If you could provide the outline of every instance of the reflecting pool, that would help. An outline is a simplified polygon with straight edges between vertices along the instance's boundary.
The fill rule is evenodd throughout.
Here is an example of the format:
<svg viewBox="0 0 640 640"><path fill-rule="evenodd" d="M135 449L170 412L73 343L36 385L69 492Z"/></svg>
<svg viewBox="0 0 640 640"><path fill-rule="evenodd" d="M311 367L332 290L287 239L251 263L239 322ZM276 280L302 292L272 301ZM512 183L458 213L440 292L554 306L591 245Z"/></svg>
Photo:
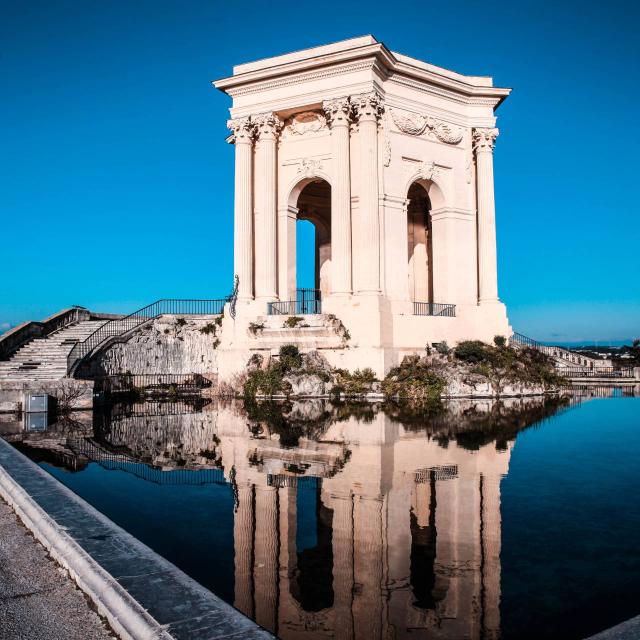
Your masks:
<svg viewBox="0 0 640 640"><path fill-rule="evenodd" d="M47 425L0 424L4 437L83 498L184 571L282 639L346 638L379 639L583 638L640 613L640 399L630 390L584 391L564 400L458 401L417 414L399 406L337 405L314 401L282 405L250 405L200 401L164 404L115 405L108 412Z"/></svg>

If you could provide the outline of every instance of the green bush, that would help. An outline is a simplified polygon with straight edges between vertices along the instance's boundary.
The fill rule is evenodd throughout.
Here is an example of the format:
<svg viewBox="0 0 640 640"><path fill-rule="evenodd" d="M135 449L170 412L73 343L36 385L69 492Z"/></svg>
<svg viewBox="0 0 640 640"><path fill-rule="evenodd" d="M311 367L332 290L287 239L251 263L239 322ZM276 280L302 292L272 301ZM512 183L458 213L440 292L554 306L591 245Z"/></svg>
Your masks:
<svg viewBox="0 0 640 640"><path fill-rule="evenodd" d="M282 370L278 367L271 366L265 369L256 369L248 373L243 390L245 398L253 398L257 395L262 395L270 397L276 395L281 395L285 390Z"/></svg>
<svg viewBox="0 0 640 640"><path fill-rule="evenodd" d="M375 374L371 368L366 368L362 370L357 369L352 373L344 369L336 369L334 373L336 377L336 383L339 390L337 393L342 393L348 396L365 394L371 391L372 386L377 380Z"/></svg>
<svg viewBox="0 0 640 640"><path fill-rule="evenodd" d="M287 344L281 346L279 351L281 368L285 371L289 371L301 367L302 363L302 356L297 346L293 344Z"/></svg>
<svg viewBox="0 0 640 640"><path fill-rule="evenodd" d="M496 335L493 340L496 347L500 348L504 348L506 346L507 342L505 336L500 335Z"/></svg>
<svg viewBox="0 0 640 640"><path fill-rule="evenodd" d="M382 383L382 391L388 399L397 398L419 402L431 402L439 399L445 387L446 382L431 365L421 361L417 355L412 357L406 357L400 365L391 369Z"/></svg>
<svg viewBox="0 0 640 640"><path fill-rule="evenodd" d="M450 348L447 343L446 341L443 341L438 343L434 343L433 346L435 348L436 352L442 355L448 355L450 352Z"/></svg>
<svg viewBox="0 0 640 640"><path fill-rule="evenodd" d="M489 353L486 345L482 342L477 340L460 342L454 349L454 356L459 360L470 363L479 363L489 359Z"/></svg>
<svg viewBox="0 0 640 640"><path fill-rule="evenodd" d="M286 319L284 323L284 327L289 328L294 328L304 321L302 320L305 320L301 317L295 316L291 316Z"/></svg>
<svg viewBox="0 0 640 640"><path fill-rule="evenodd" d="M265 328L265 324L262 322L259 323L251 322L248 328L249 332L253 334L253 335L257 335L257 333L261 331Z"/></svg>
<svg viewBox="0 0 640 640"><path fill-rule="evenodd" d="M215 336L217 332L217 329L218 325L214 321L203 326L199 329L200 332L206 335L210 335L211 334Z"/></svg>

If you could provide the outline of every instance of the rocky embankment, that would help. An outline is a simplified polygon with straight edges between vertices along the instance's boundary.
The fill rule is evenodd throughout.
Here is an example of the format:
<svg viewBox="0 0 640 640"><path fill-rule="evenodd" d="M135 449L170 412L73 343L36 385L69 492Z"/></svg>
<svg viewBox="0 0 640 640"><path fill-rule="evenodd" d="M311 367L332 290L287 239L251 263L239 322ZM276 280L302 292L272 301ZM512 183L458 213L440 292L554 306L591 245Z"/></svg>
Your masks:
<svg viewBox="0 0 640 640"><path fill-rule="evenodd" d="M407 357L399 366L392 368L383 380L377 379L373 371L368 369L352 372L332 368L318 352L302 354L295 345L285 345L278 356L267 361L255 354L248 363L246 373L229 385L220 387L220 395L235 395L241 387L244 398L295 398L326 397L340 399L350 398L376 400L406 400L424 402L445 398L499 398L544 395L561 391L566 382L557 374L550 357L533 349L513 349L499 340L494 346L477 341L462 342L451 350L445 345L419 356Z"/></svg>

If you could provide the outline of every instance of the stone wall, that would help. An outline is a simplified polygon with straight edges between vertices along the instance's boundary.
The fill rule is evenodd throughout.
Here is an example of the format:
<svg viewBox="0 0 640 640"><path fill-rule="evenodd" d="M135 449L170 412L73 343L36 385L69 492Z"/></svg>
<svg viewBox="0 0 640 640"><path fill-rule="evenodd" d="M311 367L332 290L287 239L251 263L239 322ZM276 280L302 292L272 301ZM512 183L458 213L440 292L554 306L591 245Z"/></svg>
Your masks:
<svg viewBox="0 0 640 640"><path fill-rule="evenodd" d="M93 377L125 373L142 374L189 374L196 373L216 377L218 368L217 358L221 329L215 316L173 316L165 315L141 327L125 340L114 343L96 355L89 364L89 375Z"/></svg>
<svg viewBox="0 0 640 640"><path fill-rule="evenodd" d="M0 412L18 412L23 411L26 393L41 394L45 393L56 398L59 403L68 403L73 409L91 409L93 405L93 394L94 382L90 380L77 380L61 379L59 380L45 380L19 381L10 380L0 381Z"/></svg>

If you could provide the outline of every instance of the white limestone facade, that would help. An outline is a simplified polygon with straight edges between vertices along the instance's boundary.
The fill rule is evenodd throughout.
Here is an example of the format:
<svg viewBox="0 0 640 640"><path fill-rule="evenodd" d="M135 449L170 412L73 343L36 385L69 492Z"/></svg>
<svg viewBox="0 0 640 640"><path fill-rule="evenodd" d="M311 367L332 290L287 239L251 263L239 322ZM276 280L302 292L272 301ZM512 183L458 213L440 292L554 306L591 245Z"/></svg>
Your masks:
<svg viewBox="0 0 640 640"><path fill-rule="evenodd" d="M317 295L323 316L335 316L349 332L343 345L328 341L322 353L335 365L352 369L369 366L382 375L409 353L423 353L426 344L445 341L450 345L465 339L492 340L495 335L511 335L505 307L498 298L493 155L498 132L494 111L511 91L493 86L491 77L466 76L388 50L385 45L370 35L233 67L233 75L212 83L232 98L229 141L235 146L234 270L239 282L235 319L226 313L219 362L222 378L242 368L251 352L276 348L249 327L274 324L268 310L299 316L310 308L291 303L300 297L296 275L296 220L311 220L316 230L315 266Z"/></svg>

